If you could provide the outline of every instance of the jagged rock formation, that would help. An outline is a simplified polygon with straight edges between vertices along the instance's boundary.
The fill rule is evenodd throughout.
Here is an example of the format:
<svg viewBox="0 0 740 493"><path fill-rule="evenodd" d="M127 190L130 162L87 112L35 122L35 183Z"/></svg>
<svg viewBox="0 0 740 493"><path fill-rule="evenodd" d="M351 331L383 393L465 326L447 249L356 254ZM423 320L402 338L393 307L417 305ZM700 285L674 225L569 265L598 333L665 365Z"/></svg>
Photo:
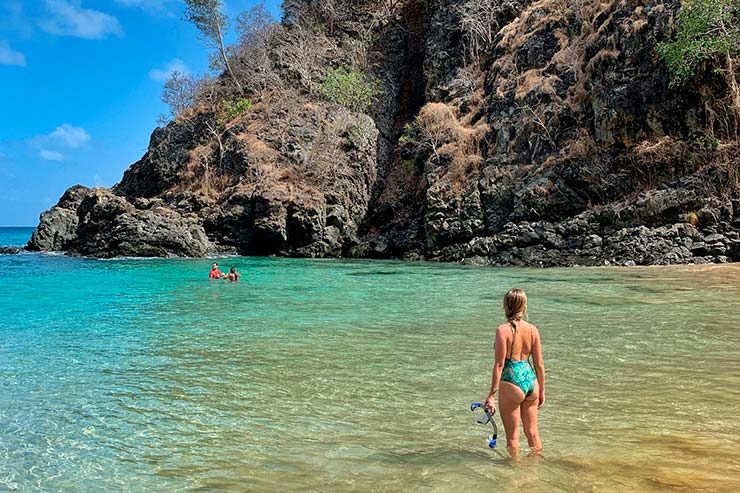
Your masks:
<svg viewBox="0 0 740 493"><path fill-rule="evenodd" d="M495 265L554 265L655 264L740 261L739 144L712 130L712 96L727 90L709 70L691 86L672 90L655 45L671 35L679 1L583 0L578 2L501 0L369 1L342 2L329 19L317 0L294 0L285 4L285 23L267 43L271 89L254 92L252 109L223 123L216 110L203 104L153 134L149 150L112 190L71 188L54 208L44 213L28 248L95 256L200 256L222 252L263 255L391 257L453 261ZM378 79L383 92L368 116L325 101L318 87L329 67L358 66Z"/></svg>

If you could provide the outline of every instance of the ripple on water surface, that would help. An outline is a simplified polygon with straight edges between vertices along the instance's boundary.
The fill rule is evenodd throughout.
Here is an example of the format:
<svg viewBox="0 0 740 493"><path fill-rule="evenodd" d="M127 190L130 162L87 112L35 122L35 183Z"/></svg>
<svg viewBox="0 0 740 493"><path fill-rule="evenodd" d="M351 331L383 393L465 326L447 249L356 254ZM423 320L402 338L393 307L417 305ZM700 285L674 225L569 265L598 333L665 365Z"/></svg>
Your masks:
<svg viewBox="0 0 740 493"><path fill-rule="evenodd" d="M204 281L210 261L180 260L98 261L39 255L0 258L0 491L274 491L469 491L485 488L537 491L740 491L739 383L740 266L556 270L480 269L446 265L269 259L228 259L246 274L240 284ZM547 404L540 417L545 457L514 462L484 446L484 432L469 419L468 403L482 399L489 383L493 331L500 318L500 296L512 285L524 286L531 298L531 320L541 328L549 375Z"/></svg>

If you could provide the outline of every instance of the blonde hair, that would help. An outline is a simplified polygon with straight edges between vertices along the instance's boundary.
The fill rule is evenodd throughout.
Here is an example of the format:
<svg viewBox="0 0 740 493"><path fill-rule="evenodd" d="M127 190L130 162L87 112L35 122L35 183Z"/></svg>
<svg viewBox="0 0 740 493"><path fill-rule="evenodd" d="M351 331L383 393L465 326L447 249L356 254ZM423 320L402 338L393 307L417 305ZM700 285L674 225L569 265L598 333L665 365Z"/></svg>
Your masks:
<svg viewBox="0 0 740 493"><path fill-rule="evenodd" d="M513 328L516 332L517 326L517 322L522 320L527 315L527 297L523 289L517 288L513 288L506 293L503 302L503 309L508 322L512 325Z"/></svg>

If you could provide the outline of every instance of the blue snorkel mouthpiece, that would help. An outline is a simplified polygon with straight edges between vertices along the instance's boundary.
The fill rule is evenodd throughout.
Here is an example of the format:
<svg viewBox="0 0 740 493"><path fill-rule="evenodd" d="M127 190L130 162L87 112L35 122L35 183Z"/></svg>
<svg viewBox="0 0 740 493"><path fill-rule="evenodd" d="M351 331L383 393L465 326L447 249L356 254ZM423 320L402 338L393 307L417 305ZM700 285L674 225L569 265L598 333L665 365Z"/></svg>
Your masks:
<svg viewBox="0 0 740 493"><path fill-rule="evenodd" d="M485 425L490 422L493 428L493 434L486 437L486 443L489 448L495 448L497 443L497 426L492 416L480 402L473 402L470 407L471 412L473 412L474 421L478 424Z"/></svg>

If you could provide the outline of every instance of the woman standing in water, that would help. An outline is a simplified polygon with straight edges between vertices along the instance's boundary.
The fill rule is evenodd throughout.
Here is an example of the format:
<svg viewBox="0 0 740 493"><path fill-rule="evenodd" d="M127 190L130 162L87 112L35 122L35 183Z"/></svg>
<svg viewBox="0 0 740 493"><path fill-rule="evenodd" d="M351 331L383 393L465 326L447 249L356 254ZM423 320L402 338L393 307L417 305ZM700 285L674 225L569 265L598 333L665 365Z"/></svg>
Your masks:
<svg viewBox="0 0 740 493"><path fill-rule="evenodd" d="M503 306L507 322L496 329L493 371L491 389L485 404L486 409L492 414L496 411L496 396L498 392L500 414L504 425L509 453L514 457L518 456L519 444L519 426L521 421L530 448L535 454L543 450L538 430L538 409L542 407L545 401L545 371L539 332L535 326L523 320L527 313L527 296L522 289L512 289L505 294ZM530 354L533 360L534 370L529 362Z"/></svg>

